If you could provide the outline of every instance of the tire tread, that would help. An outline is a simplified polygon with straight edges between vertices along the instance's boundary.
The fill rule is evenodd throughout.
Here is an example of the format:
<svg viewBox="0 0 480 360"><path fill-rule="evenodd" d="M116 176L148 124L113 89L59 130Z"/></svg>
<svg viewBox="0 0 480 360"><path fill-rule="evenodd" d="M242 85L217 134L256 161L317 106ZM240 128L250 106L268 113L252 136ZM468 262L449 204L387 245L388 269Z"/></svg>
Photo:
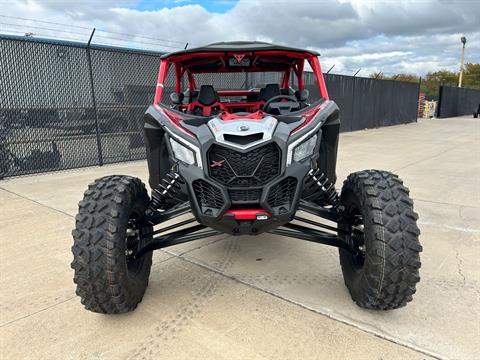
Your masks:
<svg viewBox="0 0 480 360"><path fill-rule="evenodd" d="M350 174L344 183L342 194L342 200L347 192L354 193L360 200L362 211L366 216L365 227L369 226L373 233L369 240L366 231L367 251L363 275L365 279L361 295L352 293L351 286L347 278L345 281L354 301L360 306L365 308L386 310L399 308L404 306L411 300L416 290L416 285L420 280L419 270L421 266L419 253L423 250L419 240L420 231L416 223L418 217L413 208L413 202L409 195L409 190L397 175L387 171L371 170L366 170ZM342 269L345 277L345 262L341 257Z"/></svg>
<svg viewBox="0 0 480 360"><path fill-rule="evenodd" d="M81 299L81 303L89 310L100 313L123 313L134 310L142 298L148 283L151 264L151 254L146 254L141 271L133 276L127 274L125 261L125 231L129 216L128 209L135 201L139 201L146 206L150 200L144 184L139 179L128 176L113 175L100 178L90 184L84 194L84 198L79 203L79 211L75 218L75 228L72 232L74 243L72 247L73 259L71 266L74 270L74 282L76 286L76 293Z"/></svg>

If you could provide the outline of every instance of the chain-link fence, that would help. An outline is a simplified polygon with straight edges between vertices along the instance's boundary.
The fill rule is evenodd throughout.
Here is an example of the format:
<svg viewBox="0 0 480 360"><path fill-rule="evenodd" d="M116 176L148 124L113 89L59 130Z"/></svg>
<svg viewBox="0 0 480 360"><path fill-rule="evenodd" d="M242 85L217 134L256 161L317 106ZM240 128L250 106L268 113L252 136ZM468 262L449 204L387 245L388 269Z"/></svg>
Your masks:
<svg viewBox="0 0 480 360"><path fill-rule="evenodd" d="M0 178L4 177L133 160L144 159L146 154L143 139L143 114L153 100L161 53L95 46L90 47L85 44L0 35ZM418 84L359 78L337 75L326 75L326 81L332 99L338 102L342 112L342 131L416 121ZM218 88L249 88L280 80L280 75L275 73L254 75L243 73L215 77L220 83L211 83L207 74L199 74L199 82L210 83ZM313 74L305 73L305 85L312 99L318 97L318 89ZM174 90L167 78L164 92L169 93Z"/></svg>
<svg viewBox="0 0 480 360"><path fill-rule="evenodd" d="M55 42L0 36L0 177L118 162L146 158L142 133L142 117L148 105L152 102L159 65L159 53L138 52L73 43Z"/></svg>

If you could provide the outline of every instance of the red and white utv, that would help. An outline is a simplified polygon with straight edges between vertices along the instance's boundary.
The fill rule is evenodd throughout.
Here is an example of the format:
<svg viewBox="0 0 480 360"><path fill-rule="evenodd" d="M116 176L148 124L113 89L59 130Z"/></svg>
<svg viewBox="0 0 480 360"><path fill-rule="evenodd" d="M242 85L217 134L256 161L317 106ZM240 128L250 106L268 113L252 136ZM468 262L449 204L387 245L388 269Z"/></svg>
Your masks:
<svg viewBox="0 0 480 360"><path fill-rule="evenodd" d="M260 42L224 42L162 55L154 102L145 113L145 137L151 196L139 178L117 175L100 178L89 186L80 204L73 236L73 267L77 293L88 310L104 313L121 313L133 310L141 300L148 284L153 250L223 233L233 235L259 235L266 232L338 247L345 283L354 301L361 307L386 310L402 307L412 299L419 276L421 246L418 239L417 217L408 190L397 175L382 170L366 170L349 174L339 194L335 189L336 177L335 173L340 122L340 109L329 98L316 52ZM164 222L191 212L190 219L165 227Z"/></svg>

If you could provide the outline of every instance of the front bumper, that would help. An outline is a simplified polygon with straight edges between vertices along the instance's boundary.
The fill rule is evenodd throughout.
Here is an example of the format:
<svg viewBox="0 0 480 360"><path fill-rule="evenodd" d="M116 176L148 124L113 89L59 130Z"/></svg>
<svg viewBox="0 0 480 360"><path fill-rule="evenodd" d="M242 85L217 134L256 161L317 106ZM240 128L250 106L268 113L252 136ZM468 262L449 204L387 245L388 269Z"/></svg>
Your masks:
<svg viewBox="0 0 480 360"><path fill-rule="evenodd" d="M200 223L224 233L235 235L256 235L268 231L291 221L295 214L301 195L304 179L311 167L309 160L301 163L294 163L287 167L282 165L282 173L261 186L253 187L232 187L222 184L211 177L207 171L191 165L179 164L178 171L186 183L193 212ZM256 219L244 220L236 219L233 215L231 209L259 209L259 215Z"/></svg>

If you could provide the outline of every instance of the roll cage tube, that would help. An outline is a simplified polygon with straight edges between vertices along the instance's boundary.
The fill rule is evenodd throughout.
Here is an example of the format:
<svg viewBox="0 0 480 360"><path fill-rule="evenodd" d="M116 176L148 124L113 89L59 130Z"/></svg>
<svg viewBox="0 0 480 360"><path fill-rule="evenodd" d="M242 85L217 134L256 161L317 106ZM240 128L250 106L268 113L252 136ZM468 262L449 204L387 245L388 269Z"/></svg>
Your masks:
<svg viewBox="0 0 480 360"><path fill-rule="evenodd" d="M161 100L164 86L164 84L168 71L170 64L171 63L167 60L161 60L160 65L159 73L156 86L156 90L154 100L154 105L159 105Z"/></svg>
<svg viewBox="0 0 480 360"><path fill-rule="evenodd" d="M319 89L321 97L325 100L329 100L329 97L328 93L323 76L321 69L320 63L317 57L311 56L308 60L314 74L317 80L317 82Z"/></svg>
<svg viewBox="0 0 480 360"><path fill-rule="evenodd" d="M315 76L319 90L320 96L325 100L330 100L321 69L320 63L317 56L309 56L307 59ZM161 102L165 79L166 79L169 68L172 63L166 59L160 61L160 67L154 100L154 105L158 106ZM299 90L304 89L304 81L303 77L304 69L304 61L296 61L292 66L290 70L285 71L282 81L282 86L287 87L290 77L290 73L293 69L297 77ZM196 87L195 80L192 73L184 66L178 62L174 62L175 68L175 76L176 80L175 87L176 92L180 92L181 79L185 72L187 73L190 88L193 89Z"/></svg>

